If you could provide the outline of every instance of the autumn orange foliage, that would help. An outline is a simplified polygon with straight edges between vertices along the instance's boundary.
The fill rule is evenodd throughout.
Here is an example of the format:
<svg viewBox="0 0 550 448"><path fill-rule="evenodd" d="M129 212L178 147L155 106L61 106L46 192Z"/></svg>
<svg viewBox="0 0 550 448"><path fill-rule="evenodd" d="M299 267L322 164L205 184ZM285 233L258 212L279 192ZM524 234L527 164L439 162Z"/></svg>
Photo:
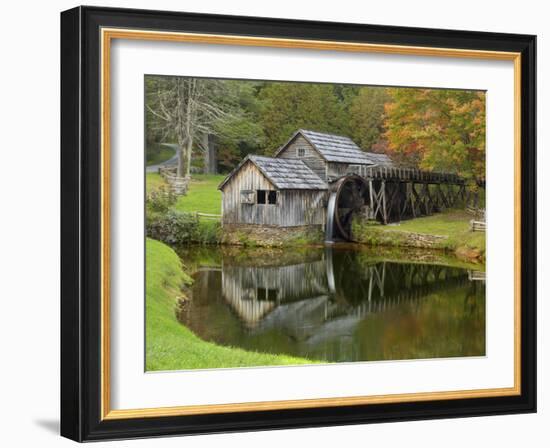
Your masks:
<svg viewBox="0 0 550 448"><path fill-rule="evenodd" d="M462 176L480 179L485 178L485 150L486 146L485 109L485 92L477 91L405 88L391 88L387 90L391 100L385 104L384 124L385 128L384 138L387 139L389 152L402 163L423 169L457 173Z"/></svg>

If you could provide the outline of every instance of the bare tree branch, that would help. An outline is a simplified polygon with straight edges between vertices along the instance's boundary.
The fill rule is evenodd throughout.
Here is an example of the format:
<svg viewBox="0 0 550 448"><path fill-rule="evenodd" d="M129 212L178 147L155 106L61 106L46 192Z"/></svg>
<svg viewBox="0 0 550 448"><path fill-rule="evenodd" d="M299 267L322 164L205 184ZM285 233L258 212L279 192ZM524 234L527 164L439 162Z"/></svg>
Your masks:
<svg viewBox="0 0 550 448"><path fill-rule="evenodd" d="M156 88L152 88L147 92L146 107L151 114L159 120L153 126L165 136L173 135L177 141L179 147L178 154L178 176L189 176L192 154L195 144L202 154L209 150L205 146L205 136L215 133L221 122L229 122L235 118L235 102L227 92L227 86L224 81L208 80L193 78L165 77L154 77L151 81Z"/></svg>

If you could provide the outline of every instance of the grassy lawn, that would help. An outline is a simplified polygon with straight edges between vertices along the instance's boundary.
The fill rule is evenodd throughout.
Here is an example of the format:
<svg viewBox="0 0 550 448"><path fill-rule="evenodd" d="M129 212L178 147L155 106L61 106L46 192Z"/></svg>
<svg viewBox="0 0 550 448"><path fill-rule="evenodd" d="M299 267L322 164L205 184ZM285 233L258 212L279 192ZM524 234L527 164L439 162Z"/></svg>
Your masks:
<svg viewBox="0 0 550 448"><path fill-rule="evenodd" d="M159 188L166 185L166 183L162 177L157 173L146 173L146 189L148 193L154 189Z"/></svg>
<svg viewBox="0 0 550 448"><path fill-rule="evenodd" d="M395 230L445 236L452 236L469 231L469 222L472 218L469 214L460 210L451 210L443 213L437 213L431 216L424 217L403 221L399 224L394 226L387 226L387 230Z"/></svg>
<svg viewBox="0 0 550 448"><path fill-rule="evenodd" d="M472 218L469 214L461 210L449 210L429 216L404 221L396 225L389 225L385 226L374 224L359 224L354 230L359 241L375 246L390 246L399 247L414 246L414 242L411 242L410 234L420 234L443 237L434 242L433 249L443 249L449 252L454 252L459 258L472 260L476 259L483 262L485 257L485 232L471 232L469 223Z"/></svg>
<svg viewBox="0 0 550 448"><path fill-rule="evenodd" d="M179 197L174 207L176 210L186 212L197 212L213 214L221 214L221 201L222 197L221 193L217 188L226 175L215 175L193 174L187 195ZM158 173L146 173L146 184L147 192L167 184Z"/></svg>
<svg viewBox="0 0 550 448"><path fill-rule="evenodd" d="M462 210L450 210L442 213L438 213L428 217L423 217L403 222L398 226L388 226L389 231L395 228L396 230L436 235L446 236L447 238L443 244L445 248L456 250L462 247L466 248L477 249L485 253L485 232L471 232L470 225L471 215Z"/></svg>
<svg viewBox="0 0 550 448"><path fill-rule="evenodd" d="M226 175L215 175L193 174L187 195L179 197L175 207L176 210L187 212L197 212L213 214L221 214L221 193L217 188Z"/></svg>
<svg viewBox="0 0 550 448"><path fill-rule="evenodd" d="M154 165L161 163L168 160L174 156L175 152L173 148L163 145L159 144L155 144L147 148L146 155L146 162L147 166Z"/></svg>
<svg viewBox="0 0 550 448"><path fill-rule="evenodd" d="M192 279L184 272L179 257L171 248L155 240L147 239L146 244L146 371L240 367L257 366L310 364L314 361L282 355L275 355L252 352L236 348L219 346L202 340L176 320L175 314L176 298L183 295L180 287L192 284Z"/></svg>

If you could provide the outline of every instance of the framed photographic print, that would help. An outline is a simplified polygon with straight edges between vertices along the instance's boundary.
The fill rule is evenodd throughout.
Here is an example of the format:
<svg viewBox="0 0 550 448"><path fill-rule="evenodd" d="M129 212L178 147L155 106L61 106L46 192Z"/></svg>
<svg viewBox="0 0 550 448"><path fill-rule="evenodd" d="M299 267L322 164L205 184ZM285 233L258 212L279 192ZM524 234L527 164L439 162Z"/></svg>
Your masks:
<svg viewBox="0 0 550 448"><path fill-rule="evenodd" d="M536 412L535 36L88 7L80 7L61 13L62 323L61 434L77 441Z"/></svg>

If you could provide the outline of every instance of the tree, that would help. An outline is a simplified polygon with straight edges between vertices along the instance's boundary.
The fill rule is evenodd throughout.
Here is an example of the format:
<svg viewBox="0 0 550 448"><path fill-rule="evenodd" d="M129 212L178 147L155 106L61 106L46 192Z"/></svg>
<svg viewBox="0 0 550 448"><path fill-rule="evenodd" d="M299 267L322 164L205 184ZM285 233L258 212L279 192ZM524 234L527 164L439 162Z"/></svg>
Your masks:
<svg viewBox="0 0 550 448"><path fill-rule="evenodd" d="M361 148L367 151L372 151L374 146L379 143L383 133L384 117L384 109L385 103L389 100L389 96L385 88L379 87L362 87L356 95L352 98L350 106L350 136Z"/></svg>
<svg viewBox="0 0 550 448"><path fill-rule="evenodd" d="M195 144L204 150L201 145L203 135L214 133L217 125L221 121L231 119L230 109L227 103L215 100L224 97L225 85L223 81L196 78L155 76L149 78L146 84L146 109L155 119L150 129L160 131L165 136L174 136L178 145L178 155L177 176L189 176L193 149Z"/></svg>
<svg viewBox="0 0 550 448"><path fill-rule="evenodd" d="M385 136L388 140L390 150L405 162L423 169L455 172L465 177L484 178L485 174L485 96L484 92L456 90L393 88L389 89L390 101L385 108Z"/></svg>
<svg viewBox="0 0 550 448"><path fill-rule="evenodd" d="M343 133L344 121L344 111L332 85L324 84L273 82L266 85L260 92L260 98L262 102L262 107L260 115L261 125L265 134L265 147L263 153L268 154L272 153L288 140L295 131L302 128L323 132Z"/></svg>
<svg viewBox="0 0 550 448"><path fill-rule="evenodd" d="M264 83L263 81L246 81L224 80L224 97L215 98L215 102L231 112L222 120L218 120L214 127L214 134L209 137L210 149L215 146L215 153L211 151L205 152L205 165L212 162L211 158L215 156L220 166L226 170L230 170L247 154L253 152L259 152L263 145L264 139L263 130L259 122L260 101L258 97L258 93Z"/></svg>

